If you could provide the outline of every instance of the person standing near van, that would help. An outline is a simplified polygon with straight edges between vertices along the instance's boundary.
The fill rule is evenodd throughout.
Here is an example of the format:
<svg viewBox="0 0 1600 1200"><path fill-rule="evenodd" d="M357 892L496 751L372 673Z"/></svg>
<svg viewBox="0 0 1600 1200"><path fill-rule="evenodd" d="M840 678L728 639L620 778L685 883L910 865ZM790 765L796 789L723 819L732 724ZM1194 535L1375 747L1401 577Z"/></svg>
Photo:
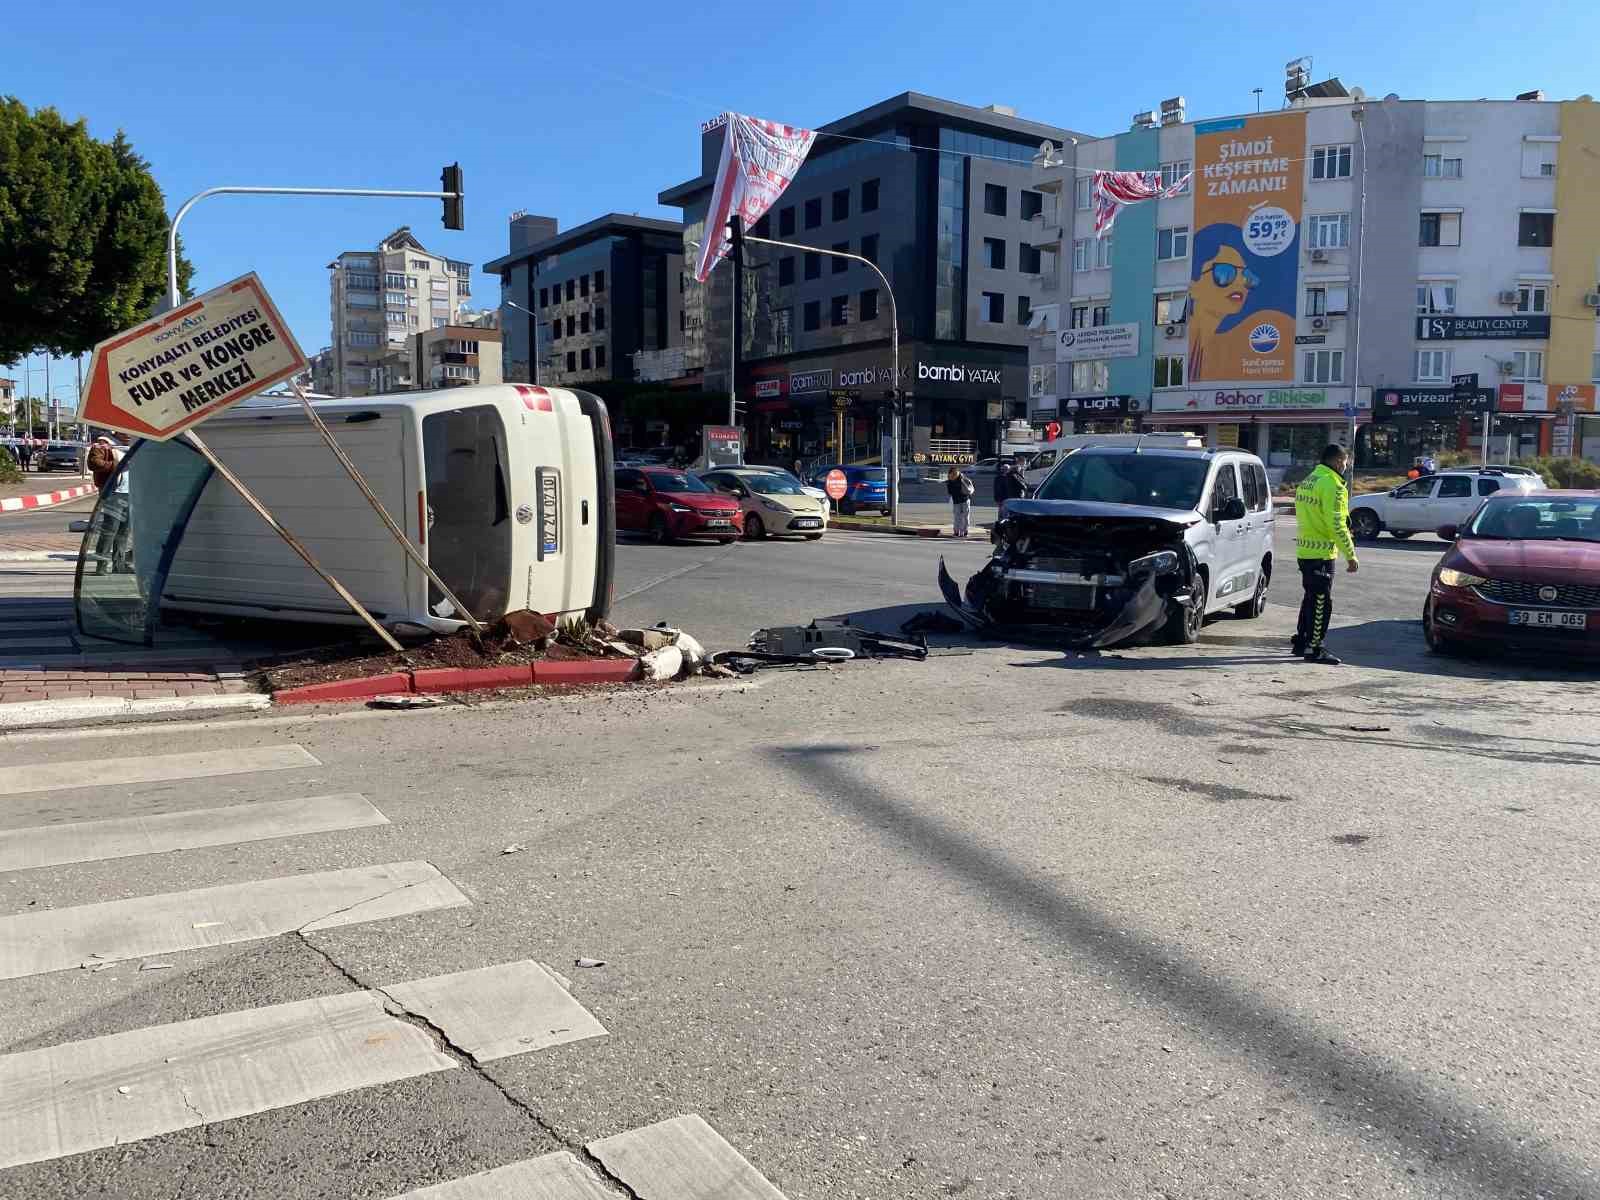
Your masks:
<svg viewBox="0 0 1600 1200"><path fill-rule="evenodd" d="M965 476L958 467L951 466L948 471L946 484L953 508L954 537L967 538L970 528L971 499L975 491L975 486L971 479Z"/></svg>
<svg viewBox="0 0 1600 1200"><path fill-rule="evenodd" d="M1025 498L1027 494L1027 487L1020 471L1008 460L1002 460L997 466L994 484L994 497L998 512L996 516L1003 517L1005 504L1008 500Z"/></svg>
<svg viewBox="0 0 1600 1200"><path fill-rule="evenodd" d="M1357 572L1358 563L1348 523L1348 493L1343 479L1348 459L1343 446L1330 444L1324 448L1319 464L1297 489L1295 502L1297 526L1296 553L1304 590L1297 631L1291 644L1294 652L1313 664L1338 665L1342 662L1323 647L1331 616L1331 595L1337 558L1341 553L1347 561L1347 573Z"/></svg>

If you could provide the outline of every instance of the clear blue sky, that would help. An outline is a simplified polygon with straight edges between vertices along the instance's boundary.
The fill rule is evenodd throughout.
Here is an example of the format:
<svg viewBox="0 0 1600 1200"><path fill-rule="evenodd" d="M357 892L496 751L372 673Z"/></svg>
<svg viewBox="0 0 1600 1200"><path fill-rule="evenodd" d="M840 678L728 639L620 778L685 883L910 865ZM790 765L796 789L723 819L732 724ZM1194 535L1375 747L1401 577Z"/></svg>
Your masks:
<svg viewBox="0 0 1600 1200"><path fill-rule="evenodd" d="M1181 93L1193 118L1250 111L1259 85L1266 109L1280 103L1283 62L1310 53L1318 78L1332 74L1373 94L1436 99L1506 98L1540 86L1552 100L1600 90L1593 49L1600 36L1600 6L1589 0L1516 5L1423 0L1331 6L1308 20L1296 6L1237 3L1044 7L988 3L800 3L601 4L329 0L253 5L178 0L157 6L93 0L78 5L18 4L8 10L0 92L86 118L97 137L123 128L151 165L172 210L191 193L220 183L435 188L441 164L459 158L466 176L467 230L444 232L435 201L215 197L185 218L184 236L201 291L252 268L260 273L309 354L329 341L327 262L341 250L367 246L404 223L432 250L480 264L506 251L506 217L515 208L556 216L564 229L611 210L674 217L654 196L697 171L698 122L726 109L812 126L910 89L976 105L1009 103L1021 116L1104 135L1128 128L1130 114ZM498 280L475 274L474 304L498 305Z"/></svg>

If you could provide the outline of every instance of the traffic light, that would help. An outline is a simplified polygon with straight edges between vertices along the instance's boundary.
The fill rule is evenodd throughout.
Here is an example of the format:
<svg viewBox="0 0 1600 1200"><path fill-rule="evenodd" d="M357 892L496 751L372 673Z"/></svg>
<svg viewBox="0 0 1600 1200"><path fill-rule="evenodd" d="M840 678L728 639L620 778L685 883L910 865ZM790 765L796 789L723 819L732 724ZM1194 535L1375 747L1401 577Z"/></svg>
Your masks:
<svg viewBox="0 0 1600 1200"><path fill-rule="evenodd" d="M446 230L464 230L464 203L462 170L457 162L444 167L441 173L441 191L451 193L443 198L443 209L442 224Z"/></svg>

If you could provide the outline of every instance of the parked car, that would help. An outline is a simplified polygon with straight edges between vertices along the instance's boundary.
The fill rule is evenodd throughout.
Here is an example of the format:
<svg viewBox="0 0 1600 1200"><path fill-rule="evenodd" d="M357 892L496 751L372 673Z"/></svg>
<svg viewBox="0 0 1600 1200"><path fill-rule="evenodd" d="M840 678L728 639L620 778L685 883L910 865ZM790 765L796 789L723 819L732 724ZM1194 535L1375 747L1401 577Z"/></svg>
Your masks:
<svg viewBox="0 0 1600 1200"><path fill-rule="evenodd" d="M616 470L617 529L645 533L658 545L679 539L709 537L729 545L744 531L740 505L718 493L694 474L668 467L648 467L621 467Z"/></svg>
<svg viewBox="0 0 1600 1200"><path fill-rule="evenodd" d="M1078 450L1058 464L1032 499L1009 501L992 534L996 549L989 563L968 581L963 595L941 564L939 581L947 602L974 624L1045 633L1076 646L1109 646L1154 632L1176 645L1197 641L1206 616L1228 610L1245 619L1262 614L1273 566L1274 512L1264 464L1254 455L1238 451L1095 446Z"/></svg>
<svg viewBox="0 0 1600 1200"><path fill-rule="evenodd" d="M801 487L804 494L819 501L825 528L831 509L831 504L824 489L807 484L791 471L783 468L771 467L762 468L792 480Z"/></svg>
<svg viewBox="0 0 1600 1200"><path fill-rule="evenodd" d="M808 495L789 473L760 468L723 468L702 473L701 479L738 503L743 513L743 531L747 538L758 540L772 534L794 534L813 540L820 539L826 526L823 503Z"/></svg>
<svg viewBox="0 0 1600 1200"><path fill-rule="evenodd" d="M846 494L837 502L840 513L850 515L863 509L875 510L887 513L889 508L888 467L835 464L820 467L813 471L810 482L813 487L822 489L829 472L839 469L845 473L848 487Z"/></svg>
<svg viewBox="0 0 1600 1200"><path fill-rule="evenodd" d="M1418 532L1437 530L1440 526L1464 524L1484 498L1505 491L1524 494L1545 488L1540 476L1524 469L1495 468L1451 469L1414 480L1386 492L1357 496L1350 501L1350 526L1353 536L1360 541L1373 541L1385 530L1402 540Z"/></svg>
<svg viewBox="0 0 1600 1200"><path fill-rule="evenodd" d="M1600 655L1600 491L1545 491L1519 495L1503 490L1487 500L1464 525L1440 527L1438 536L1453 543L1435 568L1423 614L1424 635L1430 648L1440 653L1471 645Z"/></svg>
<svg viewBox="0 0 1600 1200"><path fill-rule="evenodd" d="M79 471L85 449L81 446L69 445L53 445L36 453L33 462L34 469L44 471Z"/></svg>

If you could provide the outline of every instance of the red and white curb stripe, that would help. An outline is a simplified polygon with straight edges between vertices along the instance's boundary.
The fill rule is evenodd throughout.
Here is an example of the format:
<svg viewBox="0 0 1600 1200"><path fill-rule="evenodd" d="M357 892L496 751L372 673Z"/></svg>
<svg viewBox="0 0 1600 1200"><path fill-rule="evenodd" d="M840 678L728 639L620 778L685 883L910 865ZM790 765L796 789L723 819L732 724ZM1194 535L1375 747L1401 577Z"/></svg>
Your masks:
<svg viewBox="0 0 1600 1200"><path fill-rule="evenodd" d="M0 500L0 512L6 512L49 507L77 499L94 491L93 485L83 485L77 487L55 492L8 498Z"/></svg>

